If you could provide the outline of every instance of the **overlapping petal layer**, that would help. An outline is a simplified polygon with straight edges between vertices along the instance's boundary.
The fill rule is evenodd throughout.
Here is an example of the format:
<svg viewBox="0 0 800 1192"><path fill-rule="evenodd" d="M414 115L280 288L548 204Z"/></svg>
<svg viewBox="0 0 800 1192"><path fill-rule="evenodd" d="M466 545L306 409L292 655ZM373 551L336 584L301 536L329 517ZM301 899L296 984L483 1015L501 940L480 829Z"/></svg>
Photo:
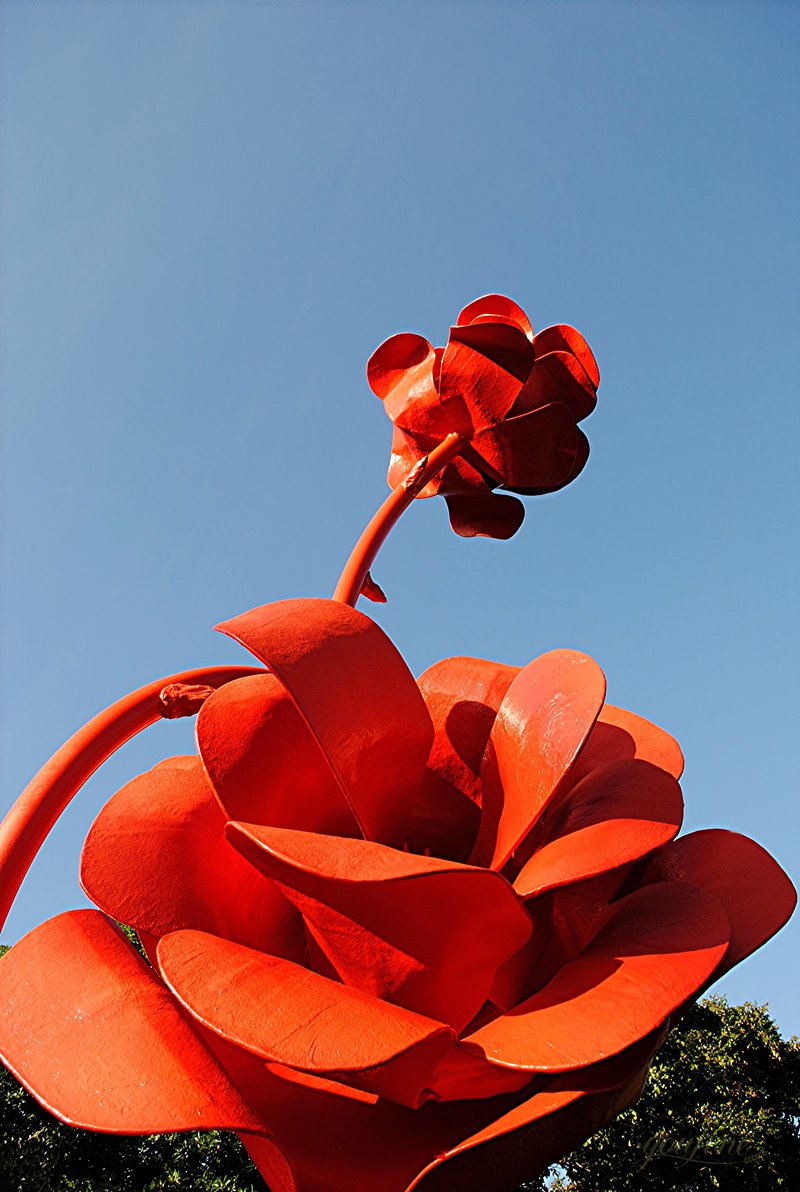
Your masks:
<svg viewBox="0 0 800 1192"><path fill-rule="evenodd" d="M506 320L515 325L533 342L534 338L532 325L524 310L510 298L497 294L487 294L471 302L461 310L456 321L458 326L469 325L479 319L489 319Z"/></svg>
<svg viewBox="0 0 800 1192"><path fill-rule="evenodd" d="M534 1172L541 1172L575 1148L638 1098L642 1090L647 1069L645 1065L620 1087L596 1092L563 1086L563 1082L555 1081L533 1097L507 1112L433 1161L409 1187L408 1192L451 1192L455 1189L480 1188L486 1192L509 1192Z"/></svg>
<svg viewBox="0 0 800 1192"><path fill-rule="evenodd" d="M506 417L520 393L521 387L533 368L535 353L530 340L517 326L508 323L479 321L468 325L451 327L449 340L443 357L438 391L445 402L460 398L467 403L473 435L496 425Z"/></svg>
<svg viewBox="0 0 800 1192"><path fill-rule="evenodd" d="M548 838L523 867L513 883L518 895L527 898L557 887L586 879L640 859L677 836L682 821L683 801L679 785L671 775L647 762L634 760L613 763L590 774L565 797L548 828Z"/></svg>
<svg viewBox="0 0 800 1192"><path fill-rule="evenodd" d="M347 605L324 599L297 599L264 605L216 627L247 647L278 676L320 746L367 839L402 844L404 824L429 754L433 736L430 718L414 679L396 648L375 622Z"/></svg>
<svg viewBox="0 0 800 1192"><path fill-rule="evenodd" d="M359 825L325 754L291 697L275 675L264 674L235 681L218 689L204 704L197 719L198 750L210 781L227 818L340 835L361 836Z"/></svg>
<svg viewBox="0 0 800 1192"><path fill-rule="evenodd" d="M419 435L428 435L439 441L452 431L469 430L469 421L465 405L459 395L445 399L438 393L435 382L437 352L424 337L403 332L386 340L371 357L367 369L368 380L372 389L382 400L387 413L397 427Z"/></svg>
<svg viewBox="0 0 800 1192"><path fill-rule="evenodd" d="M571 475L578 450L578 428L567 406L557 401L507 419L497 427L474 436L468 456L486 474L512 490L525 490L532 487L557 488Z"/></svg>
<svg viewBox="0 0 800 1192"><path fill-rule="evenodd" d="M557 324L544 329L536 334L533 339L534 346L538 359L549 353L562 351L571 353L581 365L594 388L599 388L600 376L596 360L584 337L571 326L564 324Z"/></svg>
<svg viewBox="0 0 800 1192"><path fill-rule="evenodd" d="M231 846L225 835L226 818L215 799L198 757L173 759L134 779L109 800L97 817L84 843L80 875L84 890L95 903L113 917L157 938L185 927L208 931L247 945L302 957L304 946L302 927L291 904Z"/></svg>
<svg viewBox="0 0 800 1192"><path fill-rule="evenodd" d="M166 988L113 924L98 911L84 910L62 914L29 932L0 962L0 1054L8 1067L45 1107L65 1121L84 1128L115 1133L144 1133L208 1129L252 1130L264 1128L193 1030Z"/></svg>
<svg viewBox="0 0 800 1192"><path fill-rule="evenodd" d="M418 683L433 723L434 740L426 772L417 795L406 839L411 852L426 852L449 859L466 861L471 853L479 827L481 794L480 769L483 753L500 704L519 668L473 658L450 658L434 665L420 676Z"/></svg>
<svg viewBox="0 0 800 1192"><path fill-rule="evenodd" d="M677 779L682 776L684 761L681 749L676 740L662 729L639 715L605 703L595 725L571 772L570 781L577 782L591 772L616 761L637 758L659 767Z"/></svg>
<svg viewBox="0 0 800 1192"><path fill-rule="evenodd" d="M481 802L480 770L484 751L498 711L512 681L517 677L521 668L471 657L446 658L428 668L417 680L433 723L434 739L429 761L429 767L476 804Z"/></svg>
<svg viewBox="0 0 800 1192"><path fill-rule="evenodd" d="M338 1079L416 1108L432 1081L434 1069L457 1039L452 1028L313 972L303 966L199 932L186 931L167 936L159 945L158 958L162 976L187 1010L211 1030L267 1060Z"/></svg>
<svg viewBox="0 0 800 1192"><path fill-rule="evenodd" d="M488 1058L501 1065L541 1072L556 1072L580 1068L619 1053L662 1025L673 1011L701 988L726 953L731 930L721 901L707 891L684 882L662 882L631 894L614 904L606 925L578 958L564 965L551 981L521 1005L467 1036L467 1041L482 1046Z"/></svg>
<svg viewBox="0 0 800 1192"><path fill-rule="evenodd" d="M579 1089L568 1077L559 1077L520 1092L485 1099L441 1104L428 1103L416 1112L367 1095L341 1096L332 1084L271 1064L266 1071L243 1053L224 1052L224 1062L295 1163L297 1192L408 1192L419 1189L453 1192L477 1186L489 1192L505 1192L564 1154L638 1095L655 1042L650 1038L648 1049L640 1046L583 1074Z"/></svg>
<svg viewBox="0 0 800 1192"><path fill-rule="evenodd" d="M642 879L643 884L671 879L695 883L714 894L725 907L731 929L730 945L715 974L720 976L760 947L788 921L796 907L797 895L794 886L777 862L756 842L741 834L721 829L707 829L691 833L663 847L650 862Z"/></svg>
<svg viewBox="0 0 800 1192"><path fill-rule="evenodd" d="M493 872L439 859L400 852L374 843L232 823L228 828L230 841L295 903L334 969L347 984L462 1030L486 1000L496 969L526 941L532 926L523 905L504 878Z"/></svg>
<svg viewBox="0 0 800 1192"><path fill-rule="evenodd" d="M530 496L555 491L575 479L588 459L588 442L576 424L593 411L600 372L586 341L575 329L561 323L535 335L523 309L503 295L486 295L467 305L460 314L444 348L434 348L425 337L404 333L391 337L376 349L367 366L368 381L394 425L388 483L397 488L417 463L453 432L464 440L460 455L417 496L429 497L438 492L446 497L453 529L462 536L511 537L525 517L522 502L491 490L501 486Z"/></svg>
<svg viewBox="0 0 800 1192"><path fill-rule="evenodd" d="M481 826L472 863L501 868L525 837L557 791L584 744L603 705L606 679L597 664L587 656L571 650L555 650L532 661L511 683L500 707L488 741L481 772L483 791Z"/></svg>
<svg viewBox="0 0 800 1192"><path fill-rule="evenodd" d="M553 402L559 402L567 407L575 420L580 421L592 412L596 403L596 394L583 367L569 351L552 351L539 358L519 394L515 409L520 413L538 410Z"/></svg>

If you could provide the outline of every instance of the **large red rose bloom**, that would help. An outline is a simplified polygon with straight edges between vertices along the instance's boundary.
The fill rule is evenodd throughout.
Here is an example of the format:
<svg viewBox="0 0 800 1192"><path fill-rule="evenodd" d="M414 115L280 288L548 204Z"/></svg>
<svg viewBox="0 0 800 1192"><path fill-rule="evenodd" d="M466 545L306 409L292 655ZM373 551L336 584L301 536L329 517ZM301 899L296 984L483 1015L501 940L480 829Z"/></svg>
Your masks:
<svg viewBox="0 0 800 1192"><path fill-rule="evenodd" d="M668 734L635 714L605 705L605 679L592 659L570 650L551 651L521 668L466 658L446 659L416 680L376 623L342 603L311 598L262 606L221 626L269 669L226 683L205 700L197 722L198 756L169 759L118 792L100 813L83 847L82 883L100 910L68 911L31 932L0 963L0 1049L6 1063L46 1106L66 1121L99 1130L134 1133L210 1128L238 1130L274 1192L399 1192L474 1187L504 1192L566 1152L638 1096L652 1054L675 1016L708 985L777 931L794 907L794 889L779 867L756 843L728 831L705 831L677 838L682 816L680 748ZM153 967L142 961L105 915L137 928Z"/></svg>

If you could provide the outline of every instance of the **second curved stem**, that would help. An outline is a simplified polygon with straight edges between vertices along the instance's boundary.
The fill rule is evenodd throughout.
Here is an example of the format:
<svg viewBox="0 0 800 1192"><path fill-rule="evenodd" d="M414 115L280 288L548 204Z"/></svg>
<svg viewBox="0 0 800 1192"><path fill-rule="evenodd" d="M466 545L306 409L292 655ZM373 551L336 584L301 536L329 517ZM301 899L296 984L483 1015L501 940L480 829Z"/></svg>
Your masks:
<svg viewBox="0 0 800 1192"><path fill-rule="evenodd" d="M355 546L343 570L333 595L334 600L354 606L362 590L367 575L378 551L396 522L422 489L461 451L465 441L461 435L452 432L427 455L423 457L402 483L393 489L366 527Z"/></svg>

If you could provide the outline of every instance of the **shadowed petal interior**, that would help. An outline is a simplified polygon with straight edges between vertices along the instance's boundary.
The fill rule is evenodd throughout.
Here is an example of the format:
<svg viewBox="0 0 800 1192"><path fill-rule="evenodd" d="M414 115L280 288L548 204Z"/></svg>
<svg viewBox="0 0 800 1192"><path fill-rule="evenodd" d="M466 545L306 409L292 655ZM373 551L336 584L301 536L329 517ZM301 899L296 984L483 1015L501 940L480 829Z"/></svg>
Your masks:
<svg viewBox="0 0 800 1192"><path fill-rule="evenodd" d="M563 966L550 982L519 1006L468 1036L466 1041L481 1046L489 1058L500 1065L542 1072L555 1072L584 1067L624 1050L664 1023L675 1009L701 988L727 950L731 930L721 901L704 889L682 882L662 882L629 895L613 905L607 923L581 955Z"/></svg>
<svg viewBox="0 0 800 1192"><path fill-rule="evenodd" d="M516 893L526 898L556 887L583 880L637 860L676 837L682 821L683 801L680 787L673 777L654 765L636 759L614 763L589 775L564 798L548 828L547 838L523 867L514 882Z"/></svg>

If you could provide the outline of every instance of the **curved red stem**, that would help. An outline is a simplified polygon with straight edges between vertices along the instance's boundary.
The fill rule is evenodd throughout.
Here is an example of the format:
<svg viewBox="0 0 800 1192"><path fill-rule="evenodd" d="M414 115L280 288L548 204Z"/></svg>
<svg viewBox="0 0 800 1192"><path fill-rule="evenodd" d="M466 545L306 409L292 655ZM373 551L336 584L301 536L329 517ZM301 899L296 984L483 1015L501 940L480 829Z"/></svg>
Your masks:
<svg viewBox="0 0 800 1192"><path fill-rule="evenodd" d="M165 701L161 699L162 691L172 685L215 688L237 678L263 672L263 668L240 666L216 666L187 671L151 683L124 697L96 716L70 738L47 762L24 790L0 825L0 930L24 877L51 828L72 798L101 764L132 737L161 718L198 711L203 694L192 693L184 708L176 709L173 691Z"/></svg>
<svg viewBox="0 0 800 1192"><path fill-rule="evenodd" d="M463 436L451 433L418 463L406 479L391 492L370 521L356 544L343 570L333 595L334 600L354 606L362 590L367 574L378 551L398 519L418 494L460 451L464 444Z"/></svg>

